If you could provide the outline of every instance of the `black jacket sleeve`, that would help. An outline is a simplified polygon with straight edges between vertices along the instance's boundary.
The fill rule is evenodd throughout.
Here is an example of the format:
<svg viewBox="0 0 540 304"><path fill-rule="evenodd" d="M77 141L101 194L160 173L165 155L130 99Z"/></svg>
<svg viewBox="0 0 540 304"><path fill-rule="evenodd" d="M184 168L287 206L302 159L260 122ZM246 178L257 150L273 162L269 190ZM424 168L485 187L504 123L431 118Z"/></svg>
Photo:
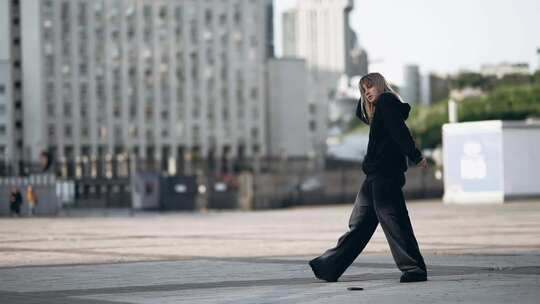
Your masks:
<svg viewBox="0 0 540 304"><path fill-rule="evenodd" d="M360 99L359 98L356 109L356 116L363 122L368 125L369 125L369 121L367 117L367 114L362 104L362 100Z"/></svg>
<svg viewBox="0 0 540 304"><path fill-rule="evenodd" d="M416 146L408 128L405 123L404 118L404 114L400 111L401 101L394 97L387 94L383 94L377 104L377 108L383 117L383 124L391 137L398 145L404 154L407 155L414 164L418 164L423 158L421 153Z"/></svg>

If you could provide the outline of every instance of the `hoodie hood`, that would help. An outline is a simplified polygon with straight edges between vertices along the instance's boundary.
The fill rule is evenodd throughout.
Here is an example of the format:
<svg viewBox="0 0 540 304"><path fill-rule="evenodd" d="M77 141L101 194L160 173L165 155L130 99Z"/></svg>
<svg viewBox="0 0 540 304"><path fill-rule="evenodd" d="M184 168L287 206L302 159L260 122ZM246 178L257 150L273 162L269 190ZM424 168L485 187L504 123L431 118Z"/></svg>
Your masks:
<svg viewBox="0 0 540 304"><path fill-rule="evenodd" d="M390 95L392 100L394 100L394 102L398 103L398 110L401 114L403 118L403 120L407 120L407 117L408 119L410 113L411 107L408 103L403 102L396 94L389 92L385 92L379 96L379 100L383 95Z"/></svg>
<svg viewBox="0 0 540 304"><path fill-rule="evenodd" d="M399 102L399 111L401 114L404 120L408 119L410 113L411 107L408 103L402 102L395 94L387 92L388 93L383 93L379 98L383 95L389 94L396 102ZM367 117L367 113L361 101L361 99L359 99L357 105L355 113L358 118L366 124L369 125L369 123Z"/></svg>
<svg viewBox="0 0 540 304"><path fill-rule="evenodd" d="M409 118L410 109L411 111L411 106L407 103L402 102L400 105L400 111L402 114L404 120L407 120L408 116Z"/></svg>

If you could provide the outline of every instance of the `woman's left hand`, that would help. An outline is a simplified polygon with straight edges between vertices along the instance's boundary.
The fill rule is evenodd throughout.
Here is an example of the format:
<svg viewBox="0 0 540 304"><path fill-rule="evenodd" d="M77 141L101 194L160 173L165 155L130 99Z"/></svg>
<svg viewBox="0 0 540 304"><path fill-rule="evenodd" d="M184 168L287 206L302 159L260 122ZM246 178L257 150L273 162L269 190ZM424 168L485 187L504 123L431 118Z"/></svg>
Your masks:
<svg viewBox="0 0 540 304"><path fill-rule="evenodd" d="M427 169L428 168L428 164L426 158L422 158L422 159L417 165L423 169Z"/></svg>

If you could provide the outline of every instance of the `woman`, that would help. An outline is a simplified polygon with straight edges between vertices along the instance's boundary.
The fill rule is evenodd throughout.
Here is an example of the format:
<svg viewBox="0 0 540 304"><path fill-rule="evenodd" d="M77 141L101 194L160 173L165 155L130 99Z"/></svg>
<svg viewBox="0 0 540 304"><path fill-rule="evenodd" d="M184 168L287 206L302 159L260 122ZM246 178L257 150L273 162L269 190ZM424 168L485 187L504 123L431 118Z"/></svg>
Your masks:
<svg viewBox="0 0 540 304"><path fill-rule="evenodd" d="M407 157L414 163L427 169L427 162L416 147L411 135L405 123L410 111L410 105L402 102L399 96L391 88L380 73L370 73L361 78L359 83L361 95L356 112L357 117L370 126L368 149L362 165L366 178L357 196L349 222L349 231L340 237L336 246L309 262L316 277L329 282L336 282L366 246L377 226L380 223L390 246L391 251L398 268L402 271L400 282L415 282L427 280L426 267L413 232L402 191L405 180L405 172L407 168Z"/></svg>
<svg viewBox="0 0 540 304"><path fill-rule="evenodd" d="M28 211L28 215L31 216L35 215L35 209L38 203L38 199L37 195L33 189L34 188L30 185L28 185L27 189L27 193Z"/></svg>
<svg viewBox="0 0 540 304"><path fill-rule="evenodd" d="M10 195L10 213L12 216L14 215L21 216L20 211L22 203L22 196L19 189L16 187L12 187Z"/></svg>

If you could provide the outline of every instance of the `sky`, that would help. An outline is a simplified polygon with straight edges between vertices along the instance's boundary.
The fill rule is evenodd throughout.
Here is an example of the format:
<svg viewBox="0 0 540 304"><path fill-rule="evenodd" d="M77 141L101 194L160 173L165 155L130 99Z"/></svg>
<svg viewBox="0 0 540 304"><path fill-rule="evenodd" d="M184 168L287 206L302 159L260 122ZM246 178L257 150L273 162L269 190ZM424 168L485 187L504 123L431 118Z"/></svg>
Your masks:
<svg viewBox="0 0 540 304"><path fill-rule="evenodd" d="M502 62L528 62L532 71L538 68L539 58L536 51L540 46L540 0L405 0L354 0L354 9L350 16L350 24L357 34L361 45L367 50L370 57L370 72L379 72L392 82L401 85L403 81L403 66L407 64L418 64L422 75L429 72L444 73L454 73L462 69L477 70L483 64L494 64ZM276 45L276 55L281 56L281 15L283 11L294 6L297 0L274 0Z"/></svg>

